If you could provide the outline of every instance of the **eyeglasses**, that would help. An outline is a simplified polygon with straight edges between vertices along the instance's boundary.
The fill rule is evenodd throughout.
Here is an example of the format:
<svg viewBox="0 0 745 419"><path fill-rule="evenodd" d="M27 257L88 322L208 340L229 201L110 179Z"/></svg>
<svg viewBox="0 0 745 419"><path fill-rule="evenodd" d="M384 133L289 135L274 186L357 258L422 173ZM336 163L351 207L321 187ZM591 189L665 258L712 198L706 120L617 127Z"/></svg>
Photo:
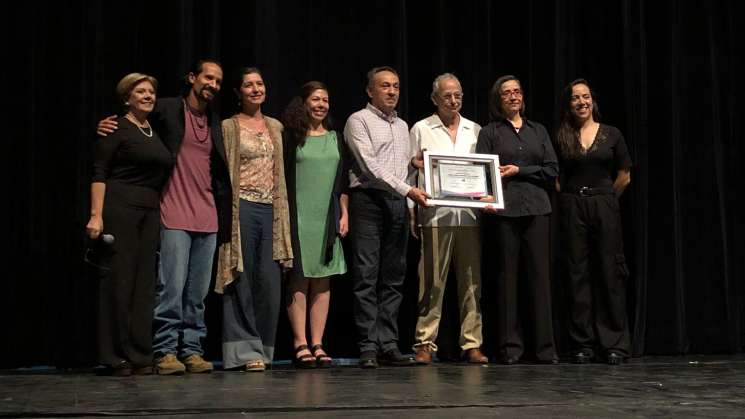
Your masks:
<svg viewBox="0 0 745 419"><path fill-rule="evenodd" d="M523 92L519 89L516 89L512 90L507 90L503 91L500 93L501 97L506 98L512 97L513 96L518 97L522 97Z"/></svg>
<svg viewBox="0 0 745 419"><path fill-rule="evenodd" d="M454 100L459 101L463 99L463 93L459 92L455 92L457 93L449 93L439 96L444 100Z"/></svg>

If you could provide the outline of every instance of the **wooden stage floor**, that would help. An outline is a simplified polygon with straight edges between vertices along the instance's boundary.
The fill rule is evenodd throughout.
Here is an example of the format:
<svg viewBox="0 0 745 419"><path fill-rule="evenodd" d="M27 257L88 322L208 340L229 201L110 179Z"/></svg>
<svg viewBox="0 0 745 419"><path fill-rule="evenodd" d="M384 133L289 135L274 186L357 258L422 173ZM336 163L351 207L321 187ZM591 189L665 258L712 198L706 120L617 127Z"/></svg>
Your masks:
<svg viewBox="0 0 745 419"><path fill-rule="evenodd" d="M96 375L90 370L58 372L53 370L6 370L0 372L0 417L65 417L108 416L209 417L388 417L495 417L518 418L550 417L561 418L590 417L745 417L745 356L688 356L684 357L645 357L614 368L602 364L576 365L565 363L555 366L529 364L474 366L438 363L428 366L363 370L350 366L321 370L299 371L284 366L264 373L248 373L217 371L211 374L175 377L143 376L120 378Z"/></svg>

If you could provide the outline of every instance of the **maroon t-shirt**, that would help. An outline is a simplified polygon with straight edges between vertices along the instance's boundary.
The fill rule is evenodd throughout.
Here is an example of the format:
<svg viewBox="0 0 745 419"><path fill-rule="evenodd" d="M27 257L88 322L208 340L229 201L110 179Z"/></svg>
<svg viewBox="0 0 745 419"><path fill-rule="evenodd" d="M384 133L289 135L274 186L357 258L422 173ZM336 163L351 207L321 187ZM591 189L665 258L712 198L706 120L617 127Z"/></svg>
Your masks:
<svg viewBox="0 0 745 419"><path fill-rule="evenodd" d="M170 180L166 186L161 201L161 222L164 228L207 233L217 232L218 228L216 208L212 191L210 167L210 158L212 147L212 140L207 116L203 114L198 114L185 105L185 133Z"/></svg>

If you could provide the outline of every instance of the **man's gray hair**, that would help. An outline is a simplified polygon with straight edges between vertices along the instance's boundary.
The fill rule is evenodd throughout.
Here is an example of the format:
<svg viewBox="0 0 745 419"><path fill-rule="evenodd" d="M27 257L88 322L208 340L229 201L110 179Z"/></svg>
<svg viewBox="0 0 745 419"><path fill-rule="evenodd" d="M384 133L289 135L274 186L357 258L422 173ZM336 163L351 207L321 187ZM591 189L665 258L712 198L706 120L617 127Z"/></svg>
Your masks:
<svg viewBox="0 0 745 419"><path fill-rule="evenodd" d="M438 90L442 81L449 79L456 81L460 86L461 84L458 78L454 74L446 72L440 75L435 78L432 84L432 89L431 98L434 99Z"/></svg>

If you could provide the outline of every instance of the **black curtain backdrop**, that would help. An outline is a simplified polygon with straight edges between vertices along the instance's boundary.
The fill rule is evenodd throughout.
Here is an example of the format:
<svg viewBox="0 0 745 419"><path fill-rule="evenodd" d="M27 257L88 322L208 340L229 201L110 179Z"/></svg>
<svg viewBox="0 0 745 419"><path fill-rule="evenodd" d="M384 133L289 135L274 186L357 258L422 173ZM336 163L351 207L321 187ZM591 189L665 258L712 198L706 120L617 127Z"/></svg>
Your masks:
<svg viewBox="0 0 745 419"><path fill-rule="evenodd" d="M433 77L448 70L461 78L465 94L462 114L483 124L488 122L487 93L494 80L502 74L517 74L526 90L527 116L555 130L559 91L568 82L580 76L591 80L606 123L619 127L625 135L634 161L631 184L622 200L626 252L632 273L628 287L634 354L738 353L745 342L745 247L739 242L745 233L742 171L743 133L741 97L745 96L745 3L736 0L690 1L457 1L291 2L272 0L208 2L132 0L128 2L13 2L2 15L7 33L3 47L3 169L6 235L0 300L0 311L8 327L0 333L0 368L40 365L82 366L95 364L96 284L83 263L83 232L88 216L92 141L97 120L117 111L113 92L116 82L126 73L137 71L153 74L160 82L160 96L176 95L188 65L197 58L216 57L224 64L227 80L238 65L260 66L269 88L264 113L276 117L302 83L312 79L324 80L331 88L332 112L340 129L348 115L365 105L365 72L374 65L392 65L401 72L400 115L411 124L433 112L429 96ZM349 278L333 281L332 302L326 341L333 356L356 356ZM401 310L401 347L406 350L413 340L418 242L411 242L405 301ZM211 293L208 303L208 357L220 357L220 298ZM484 280L486 350L494 355L494 294L487 255ZM557 339L563 352L567 350L565 292L558 275L554 275ZM457 313L450 294L442 334L443 353L456 354ZM226 84L220 97L222 115L231 116L237 99ZM283 319L278 343L280 358L290 355L290 330ZM554 262L560 257L561 239L553 231ZM484 243L486 255L494 250L488 237Z"/></svg>

